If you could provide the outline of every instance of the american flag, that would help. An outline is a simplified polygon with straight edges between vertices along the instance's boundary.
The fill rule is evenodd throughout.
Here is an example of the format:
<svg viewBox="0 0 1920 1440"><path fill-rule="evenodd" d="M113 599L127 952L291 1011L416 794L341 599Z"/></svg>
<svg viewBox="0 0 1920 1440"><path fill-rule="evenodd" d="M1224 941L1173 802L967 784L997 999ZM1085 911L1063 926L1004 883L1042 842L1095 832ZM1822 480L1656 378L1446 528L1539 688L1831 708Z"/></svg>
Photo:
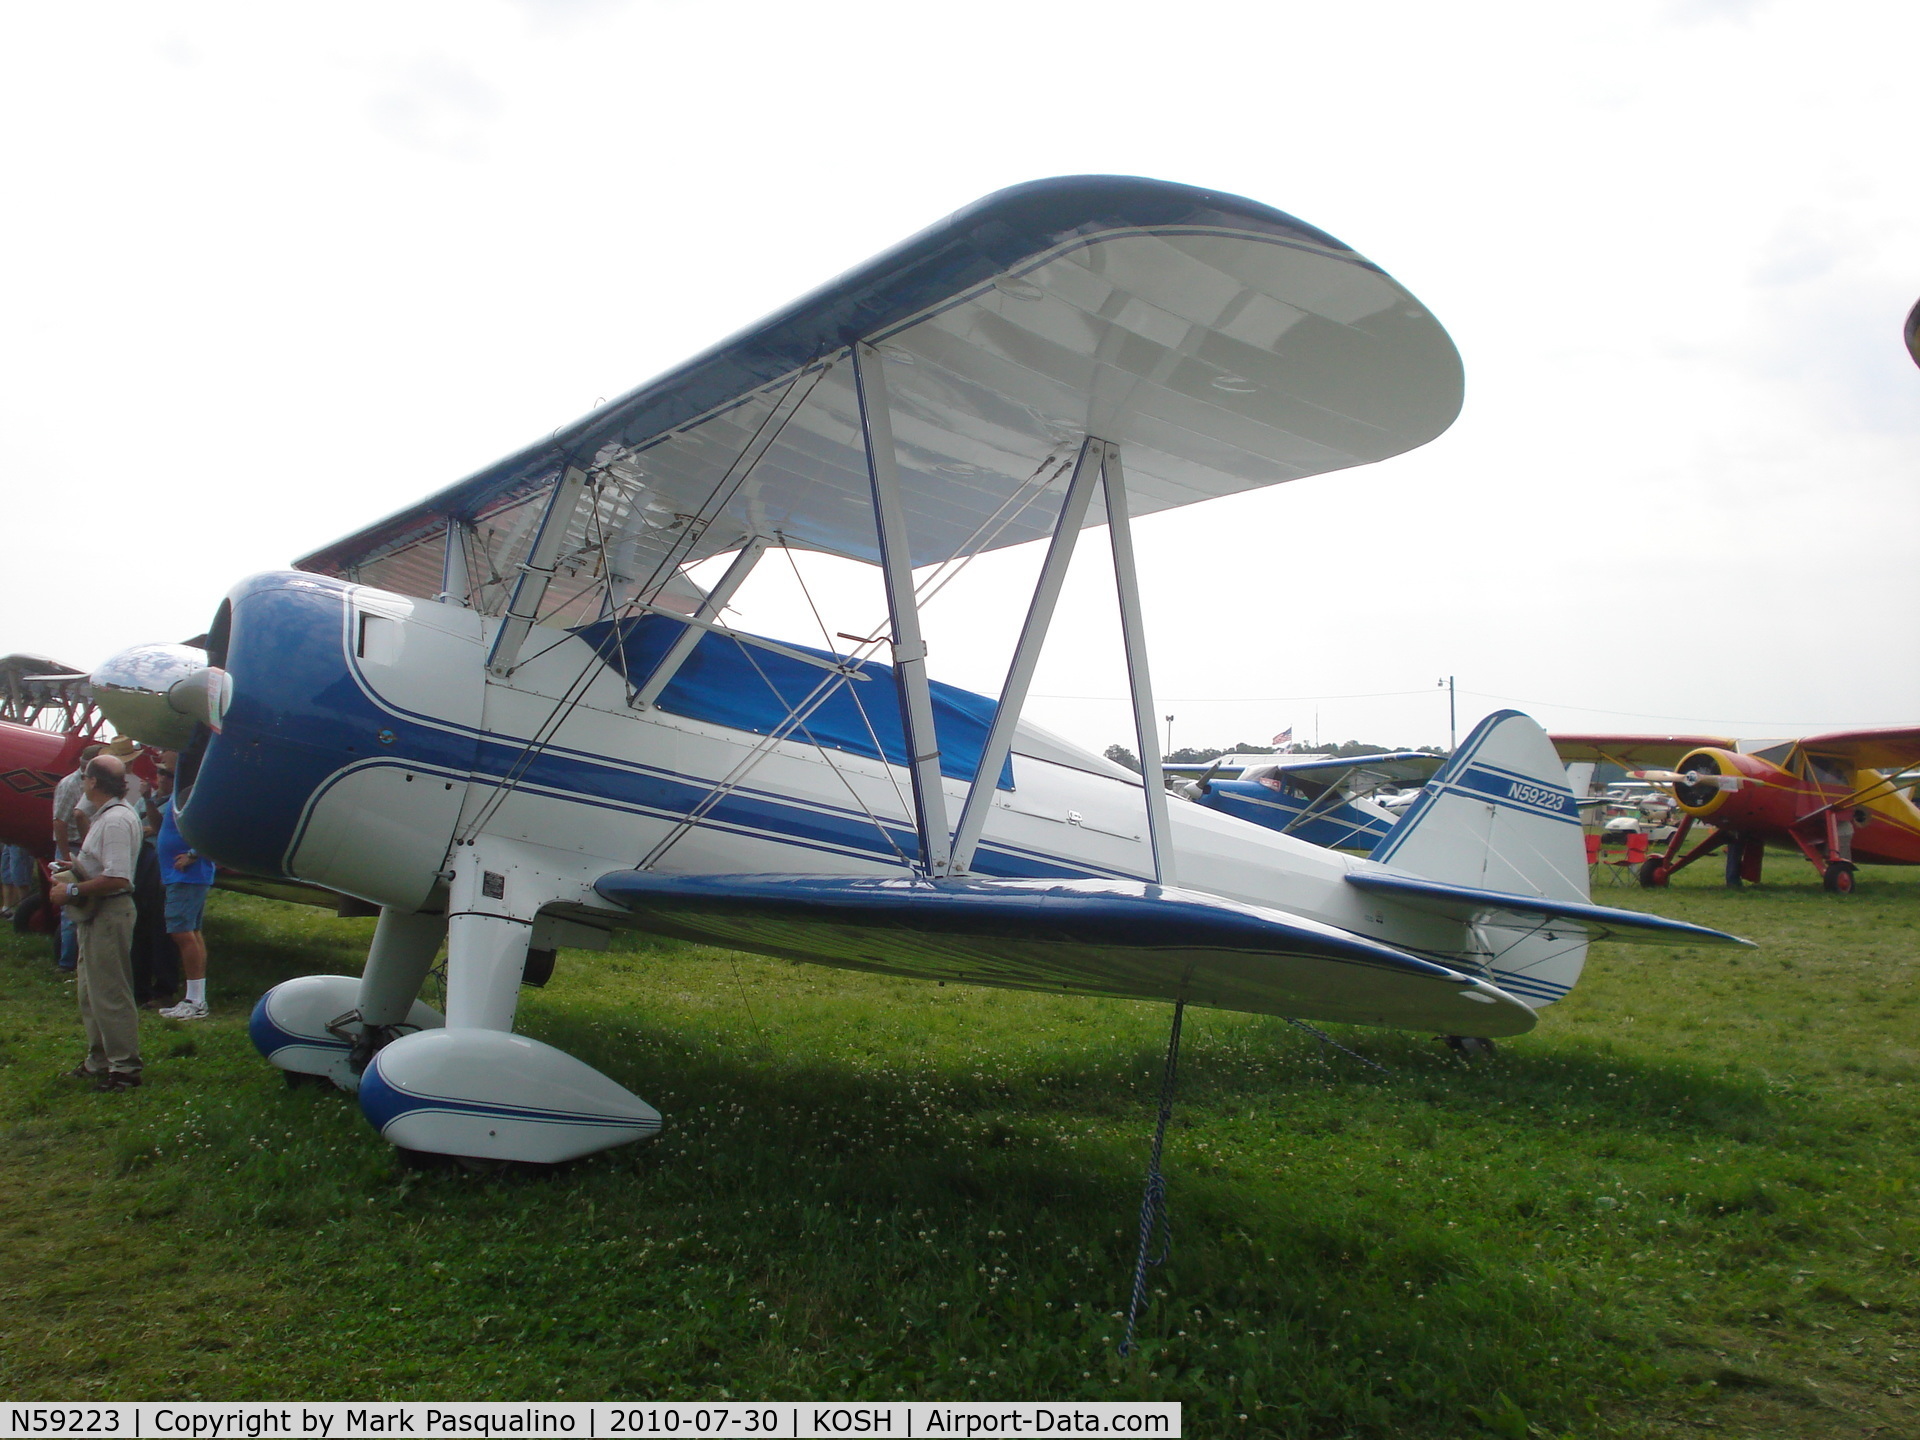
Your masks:
<svg viewBox="0 0 1920 1440"><path fill-rule="evenodd" d="M1291 743L1293 736L1293 727L1289 727L1273 737L1270 743L1277 746Z"/></svg>

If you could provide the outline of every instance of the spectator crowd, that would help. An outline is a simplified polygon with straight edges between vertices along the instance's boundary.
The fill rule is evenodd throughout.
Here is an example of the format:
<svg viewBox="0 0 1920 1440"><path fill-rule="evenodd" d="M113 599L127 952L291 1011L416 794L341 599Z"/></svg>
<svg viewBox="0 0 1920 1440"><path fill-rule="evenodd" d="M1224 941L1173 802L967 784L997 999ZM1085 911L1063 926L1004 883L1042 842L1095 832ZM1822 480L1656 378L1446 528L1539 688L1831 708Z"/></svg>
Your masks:
<svg viewBox="0 0 1920 1440"><path fill-rule="evenodd" d="M102 1091L128 1090L140 1085L139 1011L148 1008L173 1021L207 1019L205 943L201 919L216 867L186 844L176 824L173 791L175 753L142 748L124 737L82 749L75 770L60 780L54 792L51 836L55 858L48 867L46 901L60 910L56 966L73 977L89 1051L70 1074ZM40 889L33 857L20 847L7 846L0 860L0 900L9 916Z"/></svg>

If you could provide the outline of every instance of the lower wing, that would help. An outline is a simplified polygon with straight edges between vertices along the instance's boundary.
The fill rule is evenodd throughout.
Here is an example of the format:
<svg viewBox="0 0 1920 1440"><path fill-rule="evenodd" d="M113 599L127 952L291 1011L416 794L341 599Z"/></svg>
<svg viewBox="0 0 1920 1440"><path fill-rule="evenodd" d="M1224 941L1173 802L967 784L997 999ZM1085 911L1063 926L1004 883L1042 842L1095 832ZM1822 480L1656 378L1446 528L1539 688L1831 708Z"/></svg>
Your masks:
<svg viewBox="0 0 1920 1440"><path fill-rule="evenodd" d="M1488 1036L1518 1035L1534 1026L1533 1010L1495 985L1315 920L1191 891L1136 881L949 879L796 875L683 875L617 870L595 884L600 896L628 911L637 927L703 942L839 967L1014 988L1172 1001L1264 1014Z"/></svg>

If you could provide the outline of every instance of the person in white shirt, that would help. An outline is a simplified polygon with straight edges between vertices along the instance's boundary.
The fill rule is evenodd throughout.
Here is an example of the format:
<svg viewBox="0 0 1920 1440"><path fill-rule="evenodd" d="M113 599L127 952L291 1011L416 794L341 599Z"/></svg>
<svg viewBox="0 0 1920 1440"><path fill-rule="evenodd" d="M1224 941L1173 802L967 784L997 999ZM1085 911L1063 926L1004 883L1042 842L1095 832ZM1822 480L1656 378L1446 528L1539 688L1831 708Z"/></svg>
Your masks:
<svg viewBox="0 0 1920 1440"><path fill-rule="evenodd" d="M77 988L79 1007L89 1046L87 1058L69 1074L92 1082L101 1091L129 1090L140 1085L142 1064L138 1046L138 1011L134 997L131 957L135 910L131 889L144 832L138 815L126 801L128 776L119 758L101 753L88 762L85 769L86 798L93 810L84 843L67 868L57 869L48 896L56 906L73 906L79 945Z"/></svg>
<svg viewBox="0 0 1920 1440"><path fill-rule="evenodd" d="M74 770L59 781L54 792L52 819L52 837L56 859L60 864L67 864L80 845L83 835L77 817L77 807L85 792L85 770L88 763L107 747L102 743L95 743L82 748ZM77 933L74 920L63 913L60 925L58 969L73 972L77 963Z"/></svg>
<svg viewBox="0 0 1920 1440"><path fill-rule="evenodd" d="M83 837L76 819L76 809L85 792L85 773L87 764L107 747L103 743L89 744L81 750L74 770L59 781L55 787L52 809L52 836L57 860L65 864L77 850Z"/></svg>

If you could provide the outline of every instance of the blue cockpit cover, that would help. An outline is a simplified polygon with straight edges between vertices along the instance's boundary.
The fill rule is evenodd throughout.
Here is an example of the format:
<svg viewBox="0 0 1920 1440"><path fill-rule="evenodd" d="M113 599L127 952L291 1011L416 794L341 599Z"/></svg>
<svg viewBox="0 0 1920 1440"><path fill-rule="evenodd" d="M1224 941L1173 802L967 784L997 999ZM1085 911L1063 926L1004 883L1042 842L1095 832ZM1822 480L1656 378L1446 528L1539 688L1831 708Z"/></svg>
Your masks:
<svg viewBox="0 0 1920 1440"><path fill-rule="evenodd" d="M892 666L861 661L862 680L847 679L769 650L748 646L725 635L705 634L654 704L669 713L762 735L782 731L787 738L905 766L908 754ZM997 703L980 695L933 680L930 684L943 775L971 783L979 763ZM636 684L648 675L684 628L672 617L649 615L617 623L603 620L573 631ZM832 688L798 727L786 728L793 712L806 704L824 682ZM805 646L788 645L832 663L846 663L846 657ZM1013 790L1011 758L1003 766L996 788Z"/></svg>

